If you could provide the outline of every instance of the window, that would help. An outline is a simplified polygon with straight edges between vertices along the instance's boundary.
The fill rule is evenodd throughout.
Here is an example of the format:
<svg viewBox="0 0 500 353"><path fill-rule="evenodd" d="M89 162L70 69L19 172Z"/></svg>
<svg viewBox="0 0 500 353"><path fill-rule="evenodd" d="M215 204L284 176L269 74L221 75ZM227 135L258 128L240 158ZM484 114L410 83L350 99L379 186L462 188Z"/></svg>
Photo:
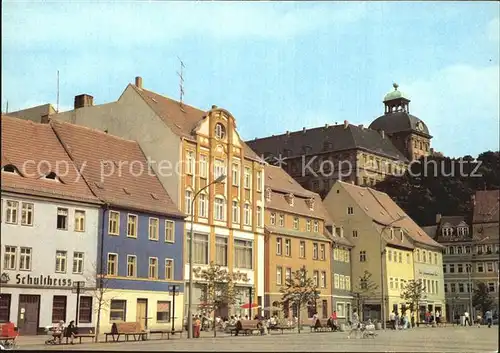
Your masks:
<svg viewBox="0 0 500 353"><path fill-rule="evenodd" d="M73 255L73 273L76 274L83 274L84 264L84 253L82 252L74 252Z"/></svg>
<svg viewBox="0 0 500 353"><path fill-rule="evenodd" d="M326 288L327 284L326 286L326 273L327 272L323 271L321 273L321 286L322 288Z"/></svg>
<svg viewBox="0 0 500 353"><path fill-rule="evenodd" d="M218 139L224 139L226 134L224 125L220 124L222 123L217 123L215 126L215 137Z"/></svg>
<svg viewBox="0 0 500 353"><path fill-rule="evenodd" d="M285 256L291 256L291 240L289 239L285 239Z"/></svg>
<svg viewBox="0 0 500 353"><path fill-rule="evenodd" d="M334 287L338 289L340 288L340 283L339 276L338 274L334 274Z"/></svg>
<svg viewBox="0 0 500 353"><path fill-rule="evenodd" d="M291 280L292 276L292 272L291 268L286 268L285 271L285 281L287 280Z"/></svg>
<svg viewBox="0 0 500 353"><path fill-rule="evenodd" d="M172 259L165 259L165 280L173 280L174 278L174 260Z"/></svg>
<svg viewBox="0 0 500 353"><path fill-rule="evenodd" d="M185 193L185 213L189 215L191 215L192 211L191 209L192 207L192 191L190 190L186 190Z"/></svg>
<svg viewBox="0 0 500 353"><path fill-rule="evenodd" d="M461 293L465 292L464 291L464 285L463 283L459 283L458 286L458 291Z"/></svg>
<svg viewBox="0 0 500 353"><path fill-rule="evenodd" d="M157 218L149 218L149 240L159 241L159 219Z"/></svg>
<svg viewBox="0 0 500 353"><path fill-rule="evenodd" d="M306 246L305 241L300 241L299 252L300 259L301 258L305 258L306 256Z"/></svg>
<svg viewBox="0 0 500 353"><path fill-rule="evenodd" d="M186 174L192 175L194 172L194 161L195 163L194 152L192 151L187 151L186 154Z"/></svg>
<svg viewBox="0 0 500 353"><path fill-rule="evenodd" d="M277 285L281 285L282 283L282 267L280 266L279 265L276 269L276 283Z"/></svg>
<svg viewBox="0 0 500 353"><path fill-rule="evenodd" d="M447 293L448 291L448 284L446 283L444 283L444 292Z"/></svg>
<svg viewBox="0 0 500 353"><path fill-rule="evenodd" d="M339 275L339 281L340 289L344 290L345 288L345 276L341 275Z"/></svg>
<svg viewBox="0 0 500 353"><path fill-rule="evenodd" d="M240 216L239 208L239 204L237 200L233 200L232 203L232 222L235 223L239 223L239 214Z"/></svg>
<svg viewBox="0 0 500 353"><path fill-rule="evenodd" d="M455 273L455 265L453 264L449 264L449 273Z"/></svg>
<svg viewBox="0 0 500 353"><path fill-rule="evenodd" d="M17 224L18 212L18 207L19 203L16 201L7 200L6 203L6 223L15 224Z"/></svg>
<svg viewBox="0 0 500 353"><path fill-rule="evenodd" d="M110 307L110 321L125 321L126 315L126 300L111 300Z"/></svg>
<svg viewBox="0 0 500 353"><path fill-rule="evenodd" d="M293 228L296 230L300 229L299 228L299 219L298 217L294 217L293 222Z"/></svg>
<svg viewBox="0 0 500 353"><path fill-rule="evenodd" d="M306 231L309 232L311 231L311 220L307 220L306 223Z"/></svg>
<svg viewBox="0 0 500 353"><path fill-rule="evenodd" d="M170 322L171 318L170 309L170 301L158 301L157 304L157 309L156 318L157 322L167 323Z"/></svg>
<svg viewBox="0 0 500 353"><path fill-rule="evenodd" d="M250 168L246 167L245 166L244 173L244 186L246 189L250 189L251 185L251 173Z"/></svg>
<svg viewBox="0 0 500 353"><path fill-rule="evenodd" d="M31 203L27 203L23 202L22 205L22 210L21 225L33 226L33 221L34 205Z"/></svg>
<svg viewBox="0 0 500 353"><path fill-rule="evenodd" d="M207 217L208 201L207 195L203 192L199 194L199 205L198 216L202 218L206 218Z"/></svg>
<svg viewBox="0 0 500 353"><path fill-rule="evenodd" d="M202 154L200 156L199 166L200 170L199 172L201 178L207 178L208 174L208 169L207 156Z"/></svg>
<svg viewBox="0 0 500 353"><path fill-rule="evenodd" d="M398 254L398 262L401 263L402 263L402 254L400 251Z"/></svg>
<svg viewBox="0 0 500 353"><path fill-rule="evenodd" d="M74 225L75 231L80 232L84 232L85 230L85 211L81 210L75 210L75 216L74 214L75 223Z"/></svg>
<svg viewBox="0 0 500 353"><path fill-rule="evenodd" d="M353 208L354 207L348 207L347 209L347 213L348 215L352 215L354 213Z"/></svg>
<svg viewBox="0 0 500 353"><path fill-rule="evenodd" d="M446 264L443 264L442 268L443 266L443 273L446 273L447 272L447 268Z"/></svg>
<svg viewBox="0 0 500 353"><path fill-rule="evenodd" d="M4 259L4 267L3 265L4 270L15 270L16 268L16 247L12 246L5 246ZM10 313L10 308L9 311Z"/></svg>
<svg viewBox="0 0 500 353"><path fill-rule="evenodd" d="M107 275L112 276L117 276L118 272L118 254L108 253L107 268Z"/></svg>
<svg viewBox="0 0 500 353"><path fill-rule="evenodd" d="M353 233L353 238L357 238L358 236L358 231L357 230L353 230L352 235Z"/></svg>
<svg viewBox="0 0 500 353"><path fill-rule="evenodd" d="M484 264L482 263L477 263L477 272L481 272L480 273L484 272Z"/></svg>
<svg viewBox="0 0 500 353"><path fill-rule="evenodd" d="M391 262L392 260L392 250L389 250L388 253L388 261Z"/></svg>
<svg viewBox="0 0 500 353"><path fill-rule="evenodd" d="M227 256L228 250L228 239L225 237L220 236L216 236L216 252L215 261L217 265L223 266L227 266L228 262Z"/></svg>
<svg viewBox="0 0 500 353"><path fill-rule="evenodd" d="M280 227L284 227L284 214L279 214L279 218L278 223Z"/></svg>
<svg viewBox="0 0 500 353"><path fill-rule="evenodd" d="M256 208L257 225L257 227L262 227L262 207L258 206Z"/></svg>
<svg viewBox="0 0 500 353"><path fill-rule="evenodd" d="M151 279L158 279L158 259L155 257L149 257L149 266L148 277Z"/></svg>
<svg viewBox="0 0 500 353"><path fill-rule="evenodd" d="M493 272L493 263L491 262L487 262L486 264L486 268L487 272Z"/></svg>
<svg viewBox="0 0 500 353"><path fill-rule="evenodd" d="M235 239L234 242L234 246L235 258L234 260L236 269L237 268L253 269L252 262L253 258L252 254L253 250L253 245L252 241L250 241Z"/></svg>
<svg viewBox="0 0 500 353"><path fill-rule="evenodd" d="M488 291L491 292L495 292L495 283L493 282L488 282Z"/></svg>
<svg viewBox="0 0 500 353"><path fill-rule="evenodd" d="M315 286L318 287L319 287L319 273L316 269L314 272L313 270L313 281Z"/></svg>
<svg viewBox="0 0 500 353"><path fill-rule="evenodd" d="M170 220L165 220L165 242L171 242L171 243L175 242L175 222Z"/></svg>
<svg viewBox="0 0 500 353"><path fill-rule="evenodd" d="M80 300L79 313L78 317L79 319L79 323L91 323L92 321L92 297L90 296L80 296Z"/></svg>
<svg viewBox="0 0 500 353"><path fill-rule="evenodd" d="M276 223L276 213L272 212L270 215L270 221L271 225L275 225Z"/></svg>
<svg viewBox="0 0 500 353"><path fill-rule="evenodd" d="M58 208L57 211L57 229L60 230L67 230L68 224L68 209L64 208Z"/></svg>
<svg viewBox="0 0 500 353"><path fill-rule="evenodd" d="M465 252L466 254L470 254L471 252L471 246L467 245L465 247Z"/></svg>
<svg viewBox="0 0 500 353"><path fill-rule="evenodd" d="M345 316L345 308L344 303L338 303L336 304L336 308L337 316L340 318L344 318Z"/></svg>
<svg viewBox="0 0 500 353"><path fill-rule="evenodd" d="M256 186L258 192L262 191L262 172L260 171L259 170L256 174Z"/></svg>
<svg viewBox="0 0 500 353"><path fill-rule="evenodd" d="M239 165L237 164L232 164L232 185L234 186L238 186L239 184Z"/></svg>
<svg viewBox="0 0 500 353"><path fill-rule="evenodd" d="M422 262L425 262L423 263L427 262L426 255L426 251L423 251L422 256Z"/></svg>
<svg viewBox="0 0 500 353"><path fill-rule="evenodd" d="M127 255L127 276L130 277L136 277L137 275L137 257L134 255Z"/></svg>
<svg viewBox="0 0 500 353"><path fill-rule="evenodd" d="M366 262L366 251L360 251L359 256L360 254L360 262Z"/></svg>
<svg viewBox="0 0 500 353"><path fill-rule="evenodd" d="M463 264L457 264L457 272L459 273L463 273Z"/></svg>
<svg viewBox="0 0 500 353"><path fill-rule="evenodd" d="M319 223L316 219L314 222L314 232L318 233L319 231Z"/></svg>
<svg viewBox="0 0 500 353"><path fill-rule="evenodd" d="M251 223L251 209L249 204L247 203L245 203L244 208L244 224L246 225L250 225Z"/></svg>
<svg viewBox="0 0 500 353"><path fill-rule="evenodd" d="M22 247L20 249L19 269L19 270L23 270L30 271L31 269L31 262L32 248Z"/></svg>
<svg viewBox="0 0 500 353"><path fill-rule="evenodd" d="M214 163L214 179L216 179L222 176L222 175L226 175L226 171L225 162L224 160L216 159Z"/></svg>
<svg viewBox="0 0 500 353"><path fill-rule="evenodd" d="M128 214L127 219L127 236L130 237L136 238L137 236L137 226L138 218L137 216L132 214Z"/></svg>
<svg viewBox="0 0 500 353"><path fill-rule="evenodd" d="M345 276L345 289L347 290L351 290L351 277L349 276Z"/></svg>
<svg viewBox="0 0 500 353"><path fill-rule="evenodd" d="M410 254L407 253L406 256L406 263L409 264L410 264Z"/></svg>
<svg viewBox="0 0 500 353"><path fill-rule="evenodd" d="M206 234L195 233L193 241L193 263L200 264L208 264L208 235ZM190 233L186 238L189 245ZM189 247L185 248L189 251Z"/></svg>
<svg viewBox="0 0 500 353"><path fill-rule="evenodd" d="M324 244L320 244L320 260L325 260L325 246Z"/></svg>
<svg viewBox="0 0 500 353"><path fill-rule="evenodd" d="M350 263L350 251L348 250L346 250L345 255L345 262Z"/></svg>
<svg viewBox="0 0 500 353"><path fill-rule="evenodd" d="M109 213L109 220L108 229L108 233L114 235L119 235L119 228L120 214L119 212L111 211Z"/></svg>
<svg viewBox="0 0 500 353"><path fill-rule="evenodd" d="M60 273L66 273L67 253L66 251L56 251L56 267L55 272Z"/></svg>
<svg viewBox="0 0 500 353"><path fill-rule="evenodd" d="M313 243L313 260L317 260L318 258L318 245L317 243Z"/></svg>
<svg viewBox="0 0 500 353"><path fill-rule="evenodd" d="M420 262L420 253L418 249L416 251L416 256L417 262Z"/></svg>
<svg viewBox="0 0 500 353"><path fill-rule="evenodd" d="M53 296L52 318L52 323L57 323L60 321L62 321L66 322L66 311L67 297L65 296Z"/></svg>
<svg viewBox="0 0 500 353"><path fill-rule="evenodd" d="M224 199L220 197L216 197L214 201L215 205L215 220L222 221L224 220Z"/></svg>
<svg viewBox="0 0 500 353"><path fill-rule="evenodd" d="M282 238L277 238L276 241L276 254L278 255L282 255Z"/></svg>
<svg viewBox="0 0 500 353"><path fill-rule="evenodd" d="M390 289L394 289L394 280L391 276L390 279Z"/></svg>
<svg viewBox="0 0 500 353"><path fill-rule="evenodd" d="M454 246L450 246L452 247L448 247L448 253L451 255L455 253L454 249L455 250ZM425 259L425 256L424 254L424 258ZM426 261L424 260L424 262Z"/></svg>

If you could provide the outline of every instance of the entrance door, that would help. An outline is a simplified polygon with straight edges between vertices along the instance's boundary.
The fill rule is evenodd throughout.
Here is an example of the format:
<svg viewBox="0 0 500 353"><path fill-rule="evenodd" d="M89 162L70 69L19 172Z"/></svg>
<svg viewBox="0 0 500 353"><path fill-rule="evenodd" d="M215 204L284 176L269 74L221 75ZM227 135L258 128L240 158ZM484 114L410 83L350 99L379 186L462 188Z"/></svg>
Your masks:
<svg viewBox="0 0 500 353"><path fill-rule="evenodd" d="M18 320L18 330L20 335L36 335L38 330L39 321L39 317L40 295L20 295L19 299Z"/></svg>
<svg viewBox="0 0 500 353"><path fill-rule="evenodd" d="M140 323L146 330L147 328L148 323L147 310L147 299L137 299L136 314L136 321Z"/></svg>

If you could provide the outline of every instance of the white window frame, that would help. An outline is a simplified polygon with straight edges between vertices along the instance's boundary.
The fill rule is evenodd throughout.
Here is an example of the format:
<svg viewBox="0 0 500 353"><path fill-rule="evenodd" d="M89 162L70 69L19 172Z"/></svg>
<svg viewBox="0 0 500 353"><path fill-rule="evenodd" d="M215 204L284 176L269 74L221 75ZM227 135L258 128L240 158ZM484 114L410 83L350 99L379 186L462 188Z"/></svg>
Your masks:
<svg viewBox="0 0 500 353"><path fill-rule="evenodd" d="M308 219L306 221L306 231L309 232L310 232L312 228L311 227L311 221L312 220Z"/></svg>
<svg viewBox="0 0 500 353"><path fill-rule="evenodd" d="M18 222L19 203L18 201L10 200L6 200L6 212L5 223L10 224L17 224Z"/></svg>
<svg viewBox="0 0 500 353"><path fill-rule="evenodd" d="M175 275L174 270L174 259L170 258L165 258L165 280L174 280ZM168 269L169 269L171 275L169 278L167 275Z"/></svg>
<svg viewBox="0 0 500 353"><path fill-rule="evenodd" d="M251 168L247 167L245 167L244 170L244 188L247 189L251 189Z"/></svg>
<svg viewBox="0 0 500 353"><path fill-rule="evenodd" d="M165 220L165 242L168 243L175 243L175 221L171 220Z"/></svg>
<svg viewBox="0 0 500 353"><path fill-rule="evenodd" d="M250 203L246 202L244 205L244 225L248 225L247 226L251 225L252 220L251 219L251 207Z"/></svg>
<svg viewBox="0 0 500 353"><path fill-rule="evenodd" d="M285 223L284 221L285 215L282 213L281 212L278 216L278 224L280 227L284 227L284 223Z"/></svg>
<svg viewBox="0 0 500 353"><path fill-rule="evenodd" d="M127 257L127 277L132 278L138 277L137 276L137 256L128 254ZM132 267L133 272L131 276L130 274L130 271L132 265ZM133 261L129 261L132 259L133 259Z"/></svg>
<svg viewBox="0 0 500 353"><path fill-rule="evenodd" d="M77 251L73 252L73 260L72 273L75 274L83 274L84 270L84 262L85 256L84 252L75 252ZM76 270L75 272L75 268L76 266Z"/></svg>
<svg viewBox="0 0 500 353"><path fill-rule="evenodd" d="M117 253L107 253L106 272L107 276L118 276L118 272L119 256ZM115 260L113 262L114 266L114 270L113 273L110 273L110 254L112 257L113 255Z"/></svg>
<svg viewBox="0 0 500 353"><path fill-rule="evenodd" d="M256 226L258 227L262 227L263 224L262 219L263 212L262 211L262 207L260 206L256 206L256 216L257 222Z"/></svg>
<svg viewBox="0 0 500 353"><path fill-rule="evenodd" d="M195 171L195 152L190 150L187 150L186 153L186 174L191 175L193 175Z"/></svg>
<svg viewBox="0 0 500 353"><path fill-rule="evenodd" d="M256 174L256 187L258 192L261 192L262 190L262 173L261 171L257 171Z"/></svg>
<svg viewBox="0 0 500 353"><path fill-rule="evenodd" d="M34 203L22 202L21 211L21 225L26 226L33 226L34 218ZM29 218L30 222L25 221Z"/></svg>
<svg viewBox="0 0 500 353"><path fill-rule="evenodd" d="M281 256L283 253L283 238L281 237L277 237L276 240L276 255Z"/></svg>
<svg viewBox="0 0 500 353"><path fill-rule="evenodd" d="M225 160L221 159L215 159L214 164L214 180L218 178L223 175L226 175L226 165Z"/></svg>
<svg viewBox="0 0 500 353"><path fill-rule="evenodd" d="M190 216L192 211L191 208L192 207L193 191L190 189L186 189L184 194L184 198L185 206L184 204L185 213L189 216Z"/></svg>
<svg viewBox="0 0 500 353"><path fill-rule="evenodd" d="M19 270L22 271L31 271L32 267L32 248L30 247L20 247L19 252ZM30 264L27 267L26 264Z"/></svg>
<svg viewBox="0 0 500 353"><path fill-rule="evenodd" d="M148 239L154 241L159 241L159 218L155 217L149 217L148 226ZM156 223L156 227L154 226Z"/></svg>
<svg viewBox="0 0 500 353"><path fill-rule="evenodd" d="M285 256L290 257L291 255L291 239L286 238L284 239L285 247L284 245L285 251Z"/></svg>
<svg viewBox="0 0 500 353"><path fill-rule="evenodd" d="M84 210L79 209L75 209L74 214L74 230L77 232L85 232L86 228L86 211Z"/></svg>
<svg viewBox="0 0 500 353"><path fill-rule="evenodd" d="M17 246L6 245L5 244L4 249L3 269L6 270L16 270L17 264Z"/></svg>
<svg viewBox="0 0 500 353"><path fill-rule="evenodd" d="M158 258L156 257L149 257L148 262L148 279L153 279L157 280L158 278ZM154 276L151 276L152 268L154 272L153 275ZM151 260L154 260L154 263L152 263ZM154 267L153 265L154 264Z"/></svg>
<svg viewBox="0 0 500 353"><path fill-rule="evenodd" d="M56 217L57 215L56 222L56 229L58 230L67 231L69 226L69 209L67 208L62 207L58 207ZM62 217L63 216L65 216L66 221L65 222L65 227L63 228L59 228L57 222L58 219L60 215L60 212ZM67 213L64 215L62 213Z"/></svg>
<svg viewBox="0 0 500 353"><path fill-rule="evenodd" d="M203 218L207 218L208 216L208 196L205 192L201 192L199 195L198 206L199 207L198 212L198 217Z"/></svg>
<svg viewBox="0 0 500 353"><path fill-rule="evenodd" d="M319 222L316 220L314 220L314 232L318 233L319 231Z"/></svg>
<svg viewBox="0 0 500 353"><path fill-rule="evenodd" d="M293 228L296 230L300 229L299 228L299 219L298 217L294 217L293 222Z"/></svg>
<svg viewBox="0 0 500 353"><path fill-rule="evenodd" d="M232 204L232 222L238 224L240 223L240 211L239 202L237 199L233 199Z"/></svg>
<svg viewBox="0 0 500 353"><path fill-rule="evenodd" d="M283 283L283 270L282 266L277 266L276 269L276 284L278 285L282 285Z"/></svg>
<svg viewBox="0 0 500 353"><path fill-rule="evenodd" d="M67 271L67 251L61 250L56 250L56 261L55 272L58 273L66 273Z"/></svg>
<svg viewBox="0 0 500 353"><path fill-rule="evenodd" d="M116 211L111 211L110 209L108 217L108 234L111 235L119 235L120 227L120 212ZM116 215L117 216L116 220L114 219L113 219L112 215ZM112 229L112 224L114 224L116 228L114 229Z"/></svg>
<svg viewBox="0 0 500 353"><path fill-rule="evenodd" d="M275 212L271 212L270 215L270 221L271 225L276 225L276 214Z"/></svg>
<svg viewBox="0 0 500 353"><path fill-rule="evenodd" d="M137 238L138 222L138 216L134 214L129 213L127 216L127 237L132 238ZM132 235L130 232L130 229L132 225L134 231ZM132 222L130 221L133 220Z"/></svg>
<svg viewBox="0 0 500 353"><path fill-rule="evenodd" d="M200 171L199 171L201 179L202 178L207 178L208 176L208 156L204 154L200 154L200 160L199 165Z"/></svg>
<svg viewBox="0 0 500 353"><path fill-rule="evenodd" d="M348 208L347 206L347 214L349 215L353 215L354 213L353 207L349 206Z"/></svg>
<svg viewBox="0 0 500 353"><path fill-rule="evenodd" d="M232 163L232 185L235 186L239 186L240 182L240 167L238 163Z"/></svg>
<svg viewBox="0 0 500 353"><path fill-rule="evenodd" d="M214 220L219 221L225 221L225 199L221 196L216 196L214 199Z"/></svg>
<svg viewBox="0 0 500 353"><path fill-rule="evenodd" d="M301 240L299 244L299 258L303 258L302 259L306 258L306 242L302 240Z"/></svg>

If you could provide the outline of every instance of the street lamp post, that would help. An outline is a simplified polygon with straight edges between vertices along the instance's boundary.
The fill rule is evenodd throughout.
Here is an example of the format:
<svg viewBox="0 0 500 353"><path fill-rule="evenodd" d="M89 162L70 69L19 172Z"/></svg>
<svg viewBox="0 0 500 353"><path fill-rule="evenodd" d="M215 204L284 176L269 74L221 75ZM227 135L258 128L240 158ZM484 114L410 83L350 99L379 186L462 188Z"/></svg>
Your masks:
<svg viewBox="0 0 500 353"><path fill-rule="evenodd" d="M188 338L192 338L193 332L192 309L193 283L193 240L194 236L193 232L194 224L194 204L197 197L201 192L208 188L212 185L222 182L226 179L226 175L222 174L214 180L196 192L191 202L190 215L191 218L190 223L190 228L189 251L189 280L188 311L187 316L188 330Z"/></svg>
<svg viewBox="0 0 500 353"><path fill-rule="evenodd" d="M77 296L76 301L77 299L76 306L75 321L75 325L77 328L79 319L80 294L81 290L85 287L85 282L83 281L75 281L77 282L73 282L73 292L76 293Z"/></svg>
<svg viewBox="0 0 500 353"><path fill-rule="evenodd" d="M391 221L390 223L385 225L382 229L380 240L381 265L381 314L382 326L385 331L386 327L386 319L385 315L386 311L385 294L385 288L384 284L385 276L384 270L385 258L385 248L383 245L383 234L387 228L393 224L406 218L408 216L404 215L395 220Z"/></svg>

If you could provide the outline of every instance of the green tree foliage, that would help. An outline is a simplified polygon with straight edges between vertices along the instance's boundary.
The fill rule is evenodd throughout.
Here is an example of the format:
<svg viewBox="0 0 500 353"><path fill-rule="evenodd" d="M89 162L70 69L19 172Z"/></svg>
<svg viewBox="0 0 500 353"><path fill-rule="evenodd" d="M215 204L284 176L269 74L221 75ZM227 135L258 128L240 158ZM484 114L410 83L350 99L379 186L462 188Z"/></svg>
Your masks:
<svg viewBox="0 0 500 353"><path fill-rule="evenodd" d="M301 268L293 272L291 277L286 279L285 284L280 290L282 294L282 304L287 302L293 305L296 305L298 313L298 331L300 334L301 324L301 307L305 306L319 299L319 292L316 285L311 277L307 277L307 271L305 265Z"/></svg>
<svg viewBox="0 0 500 353"><path fill-rule="evenodd" d="M365 320L362 317L364 305L367 299L374 296L379 286L372 280L372 275L369 271L365 270L362 276L361 275L356 283L355 282L353 293L356 298L357 302L357 307L360 320Z"/></svg>
<svg viewBox="0 0 500 353"><path fill-rule="evenodd" d="M413 319L415 313L418 309L419 304L425 297L425 288L422 282L418 280L409 280L400 295L401 299L405 301L410 311L410 315Z"/></svg>
<svg viewBox="0 0 500 353"><path fill-rule="evenodd" d="M491 310L494 306L494 301L491 296L489 292L488 288L486 284L482 282L478 282L474 291L472 302L473 306L481 311L483 316L486 311Z"/></svg>
<svg viewBox="0 0 500 353"><path fill-rule="evenodd" d="M235 281L247 281L245 276L238 272L230 272L211 262L209 266L205 269L199 268L194 269L194 272L199 279L200 277L200 283L204 288L200 300L202 303L201 307L209 313L213 312L214 318L213 323L213 329L214 337L216 337L216 327L215 323L216 313L217 310L223 308L236 304L236 299L239 293L235 285Z"/></svg>
<svg viewBox="0 0 500 353"><path fill-rule="evenodd" d="M461 215L467 217L471 215L473 206L470 198L478 190L489 190L500 189L500 152L488 152L481 153L475 161L470 155L456 159L439 156L429 156L411 164L410 171L401 176L389 176L374 187L378 190L387 193L416 223L423 226L435 224L435 216L439 213L446 216Z"/></svg>

